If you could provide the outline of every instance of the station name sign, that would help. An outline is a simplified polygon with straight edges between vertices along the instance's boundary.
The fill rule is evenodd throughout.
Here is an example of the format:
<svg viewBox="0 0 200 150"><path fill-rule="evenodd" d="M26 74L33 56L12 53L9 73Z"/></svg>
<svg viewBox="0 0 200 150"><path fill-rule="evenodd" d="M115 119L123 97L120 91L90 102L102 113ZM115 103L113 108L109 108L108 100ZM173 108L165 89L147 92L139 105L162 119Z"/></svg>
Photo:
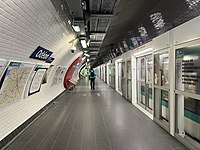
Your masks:
<svg viewBox="0 0 200 150"><path fill-rule="evenodd" d="M53 62L55 58L51 57L47 57L49 58L44 61L47 63L52 63Z"/></svg>
<svg viewBox="0 0 200 150"><path fill-rule="evenodd" d="M38 46L36 50L31 54L30 58L41 60L45 61L49 59L48 58L52 55L53 52L50 51L40 46Z"/></svg>

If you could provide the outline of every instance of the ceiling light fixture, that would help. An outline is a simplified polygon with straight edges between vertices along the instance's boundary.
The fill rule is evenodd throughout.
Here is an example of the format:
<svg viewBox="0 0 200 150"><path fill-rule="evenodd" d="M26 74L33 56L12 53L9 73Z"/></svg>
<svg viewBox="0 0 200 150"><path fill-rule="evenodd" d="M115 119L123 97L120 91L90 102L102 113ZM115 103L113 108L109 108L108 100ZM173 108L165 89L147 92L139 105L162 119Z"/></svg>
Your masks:
<svg viewBox="0 0 200 150"><path fill-rule="evenodd" d="M87 46L89 47L90 44L90 40L87 41Z"/></svg>
<svg viewBox="0 0 200 150"><path fill-rule="evenodd" d="M87 48L87 45L86 40L81 40L81 44L83 48Z"/></svg>
<svg viewBox="0 0 200 150"><path fill-rule="evenodd" d="M90 57L90 55L85 53L84 54L85 56Z"/></svg>
<svg viewBox="0 0 200 150"><path fill-rule="evenodd" d="M78 25L72 25L72 29L73 28L75 32L80 32L80 26Z"/></svg>
<svg viewBox="0 0 200 150"><path fill-rule="evenodd" d="M85 0L84 2L83 0L82 3L81 2L83 10L86 10L87 9L86 4Z"/></svg>
<svg viewBox="0 0 200 150"><path fill-rule="evenodd" d="M68 24L71 25L71 21L69 20L68 19Z"/></svg>

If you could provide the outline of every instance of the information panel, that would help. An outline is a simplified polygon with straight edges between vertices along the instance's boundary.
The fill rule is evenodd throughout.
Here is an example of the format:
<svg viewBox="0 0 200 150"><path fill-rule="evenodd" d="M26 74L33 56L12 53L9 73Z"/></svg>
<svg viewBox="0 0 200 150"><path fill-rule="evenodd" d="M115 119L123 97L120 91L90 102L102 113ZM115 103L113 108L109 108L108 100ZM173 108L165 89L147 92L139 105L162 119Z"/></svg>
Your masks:
<svg viewBox="0 0 200 150"><path fill-rule="evenodd" d="M8 103L20 100L22 99L22 97L27 80L34 66L33 64L22 62L17 62L11 61L13 62L10 62L6 71L6 74L4 79L2 79L3 81L2 87L0 93L0 105L6 103Z"/></svg>
<svg viewBox="0 0 200 150"><path fill-rule="evenodd" d="M35 73L33 78L31 84L29 92L29 95L35 93L35 92L39 92L42 82L43 79L46 71L48 69L40 68L36 68L36 70L34 70Z"/></svg>
<svg viewBox="0 0 200 150"><path fill-rule="evenodd" d="M191 93L200 94L200 52L199 54L200 49L200 45L196 45L198 46L184 47L186 48L177 49L176 52L176 89L189 92Z"/></svg>

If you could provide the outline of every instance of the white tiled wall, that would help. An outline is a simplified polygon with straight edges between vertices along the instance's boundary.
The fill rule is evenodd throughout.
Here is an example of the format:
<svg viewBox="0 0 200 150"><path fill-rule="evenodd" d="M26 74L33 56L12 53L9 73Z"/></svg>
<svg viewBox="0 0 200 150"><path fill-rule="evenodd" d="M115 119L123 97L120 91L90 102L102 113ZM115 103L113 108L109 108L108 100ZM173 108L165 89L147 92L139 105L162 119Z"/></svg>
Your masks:
<svg viewBox="0 0 200 150"><path fill-rule="evenodd" d="M15 102L0 108L0 140L1 140L21 124L34 114L58 95L64 90L63 84L59 84L51 87L52 80L58 65L63 66L69 67L72 62L79 56L83 53L77 51L76 53L72 54L69 50L72 45L68 42L75 38L75 35L72 31L68 24L61 21L50 0L0 0L0 59L2 58L8 60L19 60L27 62L42 63L44 62L28 58L39 45L53 52L54 62L53 61L54 66L52 70L48 79L48 83L41 86L41 91L24 99L20 101Z"/></svg>
<svg viewBox="0 0 200 150"><path fill-rule="evenodd" d="M60 49L67 45L69 41L75 37L72 31L67 24L61 21L59 17L50 0L7 0L3 1L1 0L0 3L0 56L9 59L15 59L17 58L21 60L27 60L31 54L37 47L37 46L41 46L49 50L54 52L54 56L55 58Z"/></svg>

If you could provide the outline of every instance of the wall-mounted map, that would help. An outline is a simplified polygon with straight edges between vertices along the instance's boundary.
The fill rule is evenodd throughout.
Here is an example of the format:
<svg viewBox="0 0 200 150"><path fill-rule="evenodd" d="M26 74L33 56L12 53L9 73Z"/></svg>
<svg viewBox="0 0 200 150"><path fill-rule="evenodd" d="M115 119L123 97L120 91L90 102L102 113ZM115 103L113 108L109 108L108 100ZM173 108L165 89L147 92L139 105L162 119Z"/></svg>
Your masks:
<svg viewBox="0 0 200 150"><path fill-rule="evenodd" d="M22 97L27 80L34 66L34 64L27 63L23 62L17 62L11 61L13 62L10 62L7 69L6 70L5 78L1 80L3 80L3 82L0 93L0 105L4 103L8 103L20 100L22 99Z"/></svg>

